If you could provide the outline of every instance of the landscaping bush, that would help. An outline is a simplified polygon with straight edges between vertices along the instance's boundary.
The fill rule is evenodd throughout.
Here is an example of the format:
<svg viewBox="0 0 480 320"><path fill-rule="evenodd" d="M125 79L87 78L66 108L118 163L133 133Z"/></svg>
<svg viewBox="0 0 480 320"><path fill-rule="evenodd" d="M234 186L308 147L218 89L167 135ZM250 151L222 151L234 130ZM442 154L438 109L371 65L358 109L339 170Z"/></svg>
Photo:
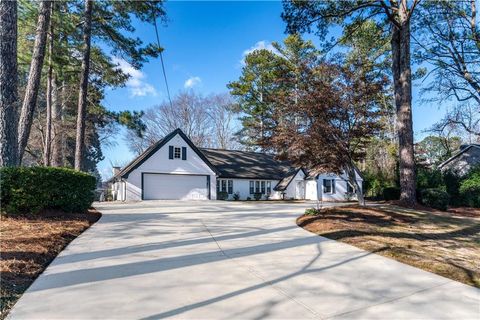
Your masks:
<svg viewBox="0 0 480 320"><path fill-rule="evenodd" d="M305 211L305 215L317 215L319 214L319 210L318 210L314 208L307 208Z"/></svg>
<svg viewBox="0 0 480 320"><path fill-rule="evenodd" d="M445 184L441 170L427 168L423 167L418 167L417 172L416 181L416 185L417 189L421 190L433 188L439 189L443 189L445 186Z"/></svg>
<svg viewBox="0 0 480 320"><path fill-rule="evenodd" d="M94 193L96 185L96 178L89 174L65 168L41 167L8 167L0 168L1 193L0 195L2 212L11 215L26 213L35 214L44 209L60 209L67 212L84 212L90 207L94 199Z"/></svg>
<svg viewBox="0 0 480 320"><path fill-rule="evenodd" d="M461 182L462 180L459 176L459 175L454 172L450 171L446 171L443 175L444 182L446 191L449 194L450 198L450 205L455 206L460 206L464 205L464 200L459 191Z"/></svg>
<svg viewBox="0 0 480 320"><path fill-rule="evenodd" d="M471 170L468 175L468 178L462 181L460 185L459 192L461 197L466 205L473 207L480 208L480 166Z"/></svg>
<svg viewBox="0 0 480 320"><path fill-rule="evenodd" d="M239 192L235 192L233 195L233 200L238 201L240 199L240 195Z"/></svg>
<svg viewBox="0 0 480 320"><path fill-rule="evenodd" d="M228 193L224 191L220 191L222 192L218 192L217 195L217 199L220 200L227 200L228 198Z"/></svg>
<svg viewBox="0 0 480 320"><path fill-rule="evenodd" d="M400 197L400 189L397 187L387 187L383 189L383 198L388 201L391 200L398 200Z"/></svg>
<svg viewBox="0 0 480 320"><path fill-rule="evenodd" d="M261 199L263 195L262 193L254 193L253 195L255 200L257 200L257 201Z"/></svg>
<svg viewBox="0 0 480 320"><path fill-rule="evenodd" d="M421 198L422 204L423 204L429 207L445 211L446 210L449 203L449 197L448 193L440 189L436 188L430 188L421 191Z"/></svg>

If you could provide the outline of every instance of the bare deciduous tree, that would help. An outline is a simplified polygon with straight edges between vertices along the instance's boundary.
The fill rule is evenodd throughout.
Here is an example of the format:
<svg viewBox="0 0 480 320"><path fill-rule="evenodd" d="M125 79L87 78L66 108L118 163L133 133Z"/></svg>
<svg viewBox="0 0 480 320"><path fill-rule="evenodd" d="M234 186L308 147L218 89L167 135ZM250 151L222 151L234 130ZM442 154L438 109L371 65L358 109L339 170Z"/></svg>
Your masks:
<svg viewBox="0 0 480 320"><path fill-rule="evenodd" d="M235 134L235 114L233 110L233 102L231 96L228 94L219 94L217 95L213 95L208 98L209 102L209 114L212 121L214 133L213 132L214 141L213 145L217 148L226 149L239 149L242 147L239 143Z"/></svg>
<svg viewBox="0 0 480 320"><path fill-rule="evenodd" d="M235 143L234 133L235 131L234 114L231 108L232 101L228 95L213 95L204 97L191 91L179 93L173 100L172 105L164 103L146 110L142 119L147 128L141 139L132 132L128 132L126 140L131 150L137 154L141 153L147 148L174 130L180 128L192 141L196 145L200 147L238 148L238 144Z"/></svg>
<svg viewBox="0 0 480 320"><path fill-rule="evenodd" d="M477 106L475 105L466 104L466 105L457 106L451 111L446 114L444 118L433 126L429 131L439 136L443 136L447 133L453 132L460 136L465 141L471 143L480 143L480 114Z"/></svg>
<svg viewBox="0 0 480 320"><path fill-rule="evenodd" d="M480 107L480 29L477 15L476 0L450 1L426 0L418 11L418 20L415 25L417 30L414 43L416 47L415 54L417 59L430 63L433 67L429 70L430 82L422 91L433 91L437 93L431 100L446 100L453 98L461 103L471 101Z"/></svg>

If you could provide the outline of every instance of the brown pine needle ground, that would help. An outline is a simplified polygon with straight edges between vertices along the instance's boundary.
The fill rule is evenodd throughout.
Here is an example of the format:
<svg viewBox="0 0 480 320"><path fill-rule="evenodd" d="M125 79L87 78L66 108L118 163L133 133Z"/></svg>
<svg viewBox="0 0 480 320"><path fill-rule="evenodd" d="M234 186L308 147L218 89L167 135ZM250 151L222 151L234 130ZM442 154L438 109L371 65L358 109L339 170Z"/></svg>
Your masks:
<svg viewBox="0 0 480 320"><path fill-rule="evenodd" d="M298 218L297 224L309 231L328 238L344 242L368 251L375 252L379 254L416 267L480 288L480 215L478 211L470 210L463 216L460 211L449 213L407 209L391 205L383 205L371 207L350 206L323 209L319 215L313 216L302 216Z"/></svg>
<svg viewBox="0 0 480 320"><path fill-rule="evenodd" d="M38 276L58 254L69 243L100 218L101 214L93 209L83 214L69 214L52 211L43 213L35 217L1 217L0 236L0 279L1 283L0 318L2 320L21 295Z"/></svg>

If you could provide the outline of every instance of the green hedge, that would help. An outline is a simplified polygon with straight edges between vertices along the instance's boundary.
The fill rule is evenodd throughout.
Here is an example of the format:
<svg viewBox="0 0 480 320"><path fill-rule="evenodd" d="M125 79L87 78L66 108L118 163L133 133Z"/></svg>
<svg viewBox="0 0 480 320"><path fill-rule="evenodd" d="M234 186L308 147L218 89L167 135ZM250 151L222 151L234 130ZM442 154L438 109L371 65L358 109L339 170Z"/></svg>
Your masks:
<svg viewBox="0 0 480 320"><path fill-rule="evenodd" d="M383 189L383 196L384 200L390 201L391 200L398 200L400 197L400 188L396 187L387 187Z"/></svg>
<svg viewBox="0 0 480 320"><path fill-rule="evenodd" d="M446 211L449 203L449 197L448 193L441 189L435 188L430 188L428 189L422 190L421 195L421 200L423 204L429 207L441 210Z"/></svg>
<svg viewBox="0 0 480 320"><path fill-rule="evenodd" d="M476 167L471 173L468 178L462 181L459 190L461 196L465 204L472 207L480 208L480 167Z"/></svg>
<svg viewBox="0 0 480 320"><path fill-rule="evenodd" d="M227 200L228 198L228 193L223 191L221 191L217 193L217 199L220 200Z"/></svg>
<svg viewBox="0 0 480 320"><path fill-rule="evenodd" d="M34 214L44 209L59 209L69 212L83 212L90 207L94 199L94 191L96 187L96 178L89 174L66 168L40 167L5 167L0 169L1 193L1 208L3 213L14 215L14 214L29 213Z"/></svg>

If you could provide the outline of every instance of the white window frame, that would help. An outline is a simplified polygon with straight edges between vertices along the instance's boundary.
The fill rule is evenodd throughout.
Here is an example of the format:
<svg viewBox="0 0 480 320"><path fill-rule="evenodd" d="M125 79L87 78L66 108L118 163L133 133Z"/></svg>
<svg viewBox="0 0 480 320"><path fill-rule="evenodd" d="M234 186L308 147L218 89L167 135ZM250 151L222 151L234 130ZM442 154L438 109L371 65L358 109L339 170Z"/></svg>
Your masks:
<svg viewBox="0 0 480 320"><path fill-rule="evenodd" d="M267 195L271 194L271 181L267 180L250 180L249 183L249 194L261 193L262 194Z"/></svg>
<svg viewBox="0 0 480 320"><path fill-rule="evenodd" d="M176 159L181 159L182 153L182 148L180 147L174 146L173 149L174 149L173 152L173 158ZM178 157L177 154L177 150L178 152Z"/></svg>
<svg viewBox="0 0 480 320"><path fill-rule="evenodd" d="M227 194L233 194L233 180L231 179L217 179L217 192L227 192ZM230 188L228 187L231 186ZM229 192L230 191L232 192Z"/></svg>
<svg viewBox="0 0 480 320"><path fill-rule="evenodd" d="M323 179L322 185L323 189L323 193L326 194L335 194L336 192L335 183L335 179ZM328 186L326 184L327 181L330 182L330 185ZM329 186L330 190L331 191L327 191L327 189Z"/></svg>

